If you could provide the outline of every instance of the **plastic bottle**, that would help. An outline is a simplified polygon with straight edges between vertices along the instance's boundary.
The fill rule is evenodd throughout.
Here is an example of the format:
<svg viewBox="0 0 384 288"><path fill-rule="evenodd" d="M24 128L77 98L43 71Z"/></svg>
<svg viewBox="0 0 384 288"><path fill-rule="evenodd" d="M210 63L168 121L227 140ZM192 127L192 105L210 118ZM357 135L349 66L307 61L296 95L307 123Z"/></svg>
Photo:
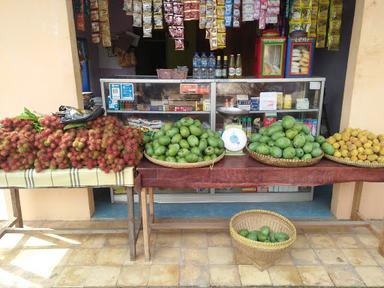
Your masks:
<svg viewBox="0 0 384 288"><path fill-rule="evenodd" d="M196 78L200 78L200 73L201 59L198 53L196 51L195 54L193 58L193 78L198 79Z"/></svg>
<svg viewBox="0 0 384 288"><path fill-rule="evenodd" d="M221 72L222 74L221 63L221 56L217 56L216 65L215 74L215 78L220 78L222 77Z"/></svg>
<svg viewBox="0 0 384 288"><path fill-rule="evenodd" d="M208 60L208 78L212 79L215 78L215 71L216 61L215 56L213 52L211 52L209 57Z"/></svg>
<svg viewBox="0 0 384 288"><path fill-rule="evenodd" d="M202 53L201 60L201 76L200 78L204 79L208 78L208 58L205 53Z"/></svg>
<svg viewBox="0 0 384 288"><path fill-rule="evenodd" d="M241 55L239 54L237 54L236 60L235 77L237 78L241 78L242 76L242 70Z"/></svg>
<svg viewBox="0 0 384 288"><path fill-rule="evenodd" d="M221 72L221 78L228 78L228 56L226 55L224 55L223 60L223 64Z"/></svg>
<svg viewBox="0 0 384 288"><path fill-rule="evenodd" d="M232 53L230 56L230 59L228 73L228 77L231 78L235 78L236 74L235 61L235 57Z"/></svg>

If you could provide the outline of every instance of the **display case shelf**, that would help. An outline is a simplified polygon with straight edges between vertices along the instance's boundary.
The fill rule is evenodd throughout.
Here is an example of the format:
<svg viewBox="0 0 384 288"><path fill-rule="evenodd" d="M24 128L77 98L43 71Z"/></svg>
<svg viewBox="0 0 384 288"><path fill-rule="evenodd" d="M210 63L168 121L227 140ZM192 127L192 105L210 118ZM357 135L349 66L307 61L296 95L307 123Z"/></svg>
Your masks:
<svg viewBox="0 0 384 288"><path fill-rule="evenodd" d="M210 111L147 111L129 110L107 110L107 113L111 113L111 114L115 113L120 114L210 114Z"/></svg>
<svg viewBox="0 0 384 288"><path fill-rule="evenodd" d="M313 109L292 109L274 110L266 110L250 111L249 114L257 114L274 113L300 113L315 112L319 112L319 109L315 109L315 108Z"/></svg>

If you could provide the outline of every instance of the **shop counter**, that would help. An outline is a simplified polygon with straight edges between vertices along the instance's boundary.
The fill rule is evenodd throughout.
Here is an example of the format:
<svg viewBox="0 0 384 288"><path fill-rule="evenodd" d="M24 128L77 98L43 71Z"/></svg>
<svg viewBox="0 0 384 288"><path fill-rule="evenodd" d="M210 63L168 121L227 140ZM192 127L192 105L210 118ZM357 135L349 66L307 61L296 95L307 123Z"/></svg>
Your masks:
<svg viewBox="0 0 384 288"><path fill-rule="evenodd" d="M23 171L7 172L0 170L0 188L5 189L10 189L13 213L14 217L4 227L0 229L0 237L6 233L16 233L14 232L25 233L30 232L35 233L37 232L63 234L97 234L120 233L128 232L130 253L131 260L135 260L136 250L136 241L140 225L135 225L134 208L133 196L134 176L134 167L128 167L117 173L104 173L100 168L88 169L63 169L51 170L49 169L39 172L33 169L29 169ZM109 229L54 229L24 228L19 193L19 189L56 188L92 188L109 187L113 186L125 187L128 201L128 225L127 229L108 228Z"/></svg>
<svg viewBox="0 0 384 288"><path fill-rule="evenodd" d="M207 221L199 223L195 222L181 223L174 222L170 223L159 222L155 223L154 218L154 207L153 188L245 188L266 185L316 186L330 184L350 182L355 182L351 219L355 221L302 221L301 225L313 226L356 225L370 225L361 216L358 211L360 202L363 182L384 182L384 168L361 168L339 164L325 159L316 165L308 167L286 168L269 166L258 162L246 156L237 156L235 157L226 157L212 167L184 169L175 169L158 166L146 160L142 160L137 169L138 174L135 180L135 189L140 192L143 227L144 249L146 260L150 259L149 241L150 229L197 229L228 228L227 223ZM384 232L376 232L380 238L379 251L384 257ZM147 207L149 203L149 218ZM146 200L149 194L149 201Z"/></svg>

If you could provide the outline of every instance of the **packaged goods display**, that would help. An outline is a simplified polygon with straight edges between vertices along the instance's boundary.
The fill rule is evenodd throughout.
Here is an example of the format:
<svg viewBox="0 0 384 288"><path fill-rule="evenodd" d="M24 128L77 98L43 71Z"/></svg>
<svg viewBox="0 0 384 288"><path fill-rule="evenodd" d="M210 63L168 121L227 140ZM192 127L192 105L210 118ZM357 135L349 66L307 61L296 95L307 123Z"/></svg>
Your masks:
<svg viewBox="0 0 384 288"><path fill-rule="evenodd" d="M13 171L34 168L37 173L45 169L86 168L90 169L98 167L107 173L111 171L118 172L124 169L124 167L137 165L142 157L140 146L142 142L142 134L140 130L125 126L117 118L110 116L102 116L85 123L64 125L60 123L60 117L55 115L39 116L26 109L20 116L1 120L0 137L0 169L7 171Z"/></svg>

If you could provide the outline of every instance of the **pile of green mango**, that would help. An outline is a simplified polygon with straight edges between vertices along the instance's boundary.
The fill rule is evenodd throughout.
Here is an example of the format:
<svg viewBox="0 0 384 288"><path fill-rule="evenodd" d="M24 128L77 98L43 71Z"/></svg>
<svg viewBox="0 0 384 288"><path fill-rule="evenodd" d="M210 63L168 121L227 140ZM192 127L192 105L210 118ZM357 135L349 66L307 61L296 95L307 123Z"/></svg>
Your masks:
<svg viewBox="0 0 384 288"><path fill-rule="evenodd" d="M242 236L251 240L268 243L273 243L287 241L289 238L288 234L287 234L283 232L273 232L270 228L269 226L263 226L258 230L254 230L250 231L246 229L241 229L238 233Z"/></svg>
<svg viewBox="0 0 384 288"><path fill-rule="evenodd" d="M276 158L306 160L321 156L323 152L321 145L327 140L322 136L313 137L311 134L309 127L298 121L293 116L284 116L281 121L276 122L266 128L267 127L260 128L259 133L251 135L250 139L250 143L248 147L250 150L263 155L267 155Z"/></svg>
<svg viewBox="0 0 384 288"><path fill-rule="evenodd" d="M165 123L159 131L155 132L152 136L145 139L145 151L148 156L159 160L178 163L193 163L215 159L224 152L224 143L219 134L204 128L199 120L188 117L183 117L175 123Z"/></svg>

